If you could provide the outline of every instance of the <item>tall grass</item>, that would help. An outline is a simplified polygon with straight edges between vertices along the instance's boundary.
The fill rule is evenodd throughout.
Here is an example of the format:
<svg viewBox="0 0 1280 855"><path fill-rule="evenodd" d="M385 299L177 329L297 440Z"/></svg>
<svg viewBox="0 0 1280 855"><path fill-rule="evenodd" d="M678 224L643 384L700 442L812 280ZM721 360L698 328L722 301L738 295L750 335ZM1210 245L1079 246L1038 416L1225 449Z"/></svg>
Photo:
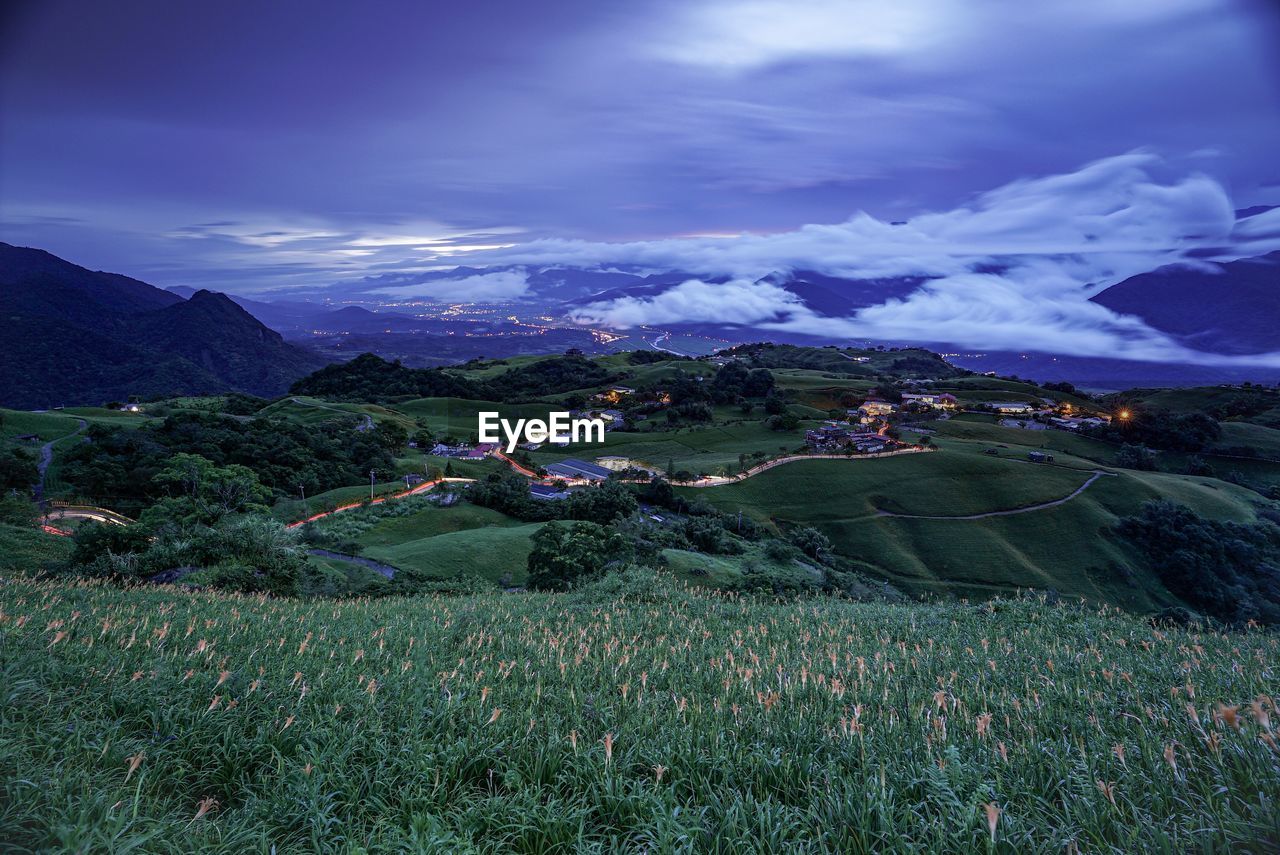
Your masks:
<svg viewBox="0 0 1280 855"><path fill-rule="evenodd" d="M1260 631L1225 633L1158 629L1118 613L1023 601L967 606L853 604L832 600L767 603L628 582L581 594L310 602L10 579L0 585L0 847L10 851L298 851L1005 852L1272 851L1279 845L1280 749L1276 739L1277 636Z"/></svg>

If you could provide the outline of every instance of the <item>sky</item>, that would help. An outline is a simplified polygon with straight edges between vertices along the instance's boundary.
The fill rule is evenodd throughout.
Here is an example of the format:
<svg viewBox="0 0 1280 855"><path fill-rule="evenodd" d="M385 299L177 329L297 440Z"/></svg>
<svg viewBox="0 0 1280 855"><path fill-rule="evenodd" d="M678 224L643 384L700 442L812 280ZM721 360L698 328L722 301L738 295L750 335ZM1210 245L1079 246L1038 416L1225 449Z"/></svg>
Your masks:
<svg viewBox="0 0 1280 855"><path fill-rule="evenodd" d="M1100 333L1092 348L1107 349L1126 334L1123 321L1080 306L1100 278L1138 272L1181 252L1239 240L1231 210L1280 201L1280 26L1272 4L1247 0L1084 0L1012 3L1001 0L668 0L354 4L17 1L0 16L0 238L161 285L186 285L251 294L466 264L648 263L751 279L788 265L843 273L932 270L945 284L911 302L857 318L857 330L883 333L957 315L978 341L1009 321ZM662 305L599 305L584 320L627 321L700 312L708 283ZM459 279L458 293L519 294L519 281ZM978 274L975 258L1017 255L1017 275ZM1272 225L1253 223L1251 238L1272 236ZM827 322L798 316L780 322L810 326ZM732 296L769 302L762 291Z"/></svg>

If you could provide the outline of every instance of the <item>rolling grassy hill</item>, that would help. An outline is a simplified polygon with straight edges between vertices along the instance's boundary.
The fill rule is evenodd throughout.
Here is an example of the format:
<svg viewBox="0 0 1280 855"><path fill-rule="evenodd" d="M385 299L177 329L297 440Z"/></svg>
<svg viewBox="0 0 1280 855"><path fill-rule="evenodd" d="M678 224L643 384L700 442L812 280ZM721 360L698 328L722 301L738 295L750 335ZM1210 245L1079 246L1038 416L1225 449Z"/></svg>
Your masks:
<svg viewBox="0 0 1280 855"><path fill-rule="evenodd" d="M803 426L794 432L777 432L764 427L758 420L719 425L687 427L678 430L646 432L607 432L604 444L567 446L561 450L547 444L530 456L542 466L569 457L584 457L589 460L600 456L611 455L628 457L662 470L666 469L669 461L673 461L677 471L682 469L696 473L731 474L739 471L739 455L760 452L773 455L784 449L791 450L802 444Z"/></svg>
<svg viewBox="0 0 1280 855"><path fill-rule="evenodd" d="M540 523L517 525L505 523L422 536L417 532L382 533L383 539L392 540L399 534L407 539L393 544L368 546L362 554L398 568L397 578L404 576L410 579L451 579L467 576L477 576L496 583L506 580L512 584L522 584L527 574L526 561L533 547L530 538L544 525Z"/></svg>
<svg viewBox="0 0 1280 855"><path fill-rule="evenodd" d="M1059 506L982 519L914 519L877 515L877 511L934 516L956 516L1018 509L1066 497L1083 484L1089 474L1081 469L1038 465L979 453L976 446L965 450L958 445L936 454L874 460L800 462L779 467L737 484L686 491L728 511L739 509L774 525L813 525L830 537L837 552L860 563L870 573L916 594L946 593L982 597L1030 586L1146 611L1174 602L1131 551L1108 533L1120 516L1136 512L1147 499L1168 499L1188 506L1210 518L1252 522L1255 493L1214 479L1121 470L1114 476L1098 478L1085 490Z"/></svg>

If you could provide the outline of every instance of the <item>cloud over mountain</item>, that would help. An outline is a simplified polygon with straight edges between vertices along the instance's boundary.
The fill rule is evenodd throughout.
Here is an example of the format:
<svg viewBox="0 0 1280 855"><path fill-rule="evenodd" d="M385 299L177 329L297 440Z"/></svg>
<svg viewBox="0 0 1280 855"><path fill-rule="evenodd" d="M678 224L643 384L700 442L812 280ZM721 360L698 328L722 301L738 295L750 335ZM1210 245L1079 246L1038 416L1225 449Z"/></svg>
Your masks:
<svg viewBox="0 0 1280 855"><path fill-rule="evenodd" d="M827 336L937 342L984 349L1021 349L1150 360L1236 361L1232 358L1191 352L1132 316L1121 316L1088 300L1102 289L1128 277L1184 258L1189 253L1225 259L1261 254L1280 246L1273 211L1237 223L1229 196L1219 182L1197 174L1160 179L1166 165L1152 153L1132 153L1091 163L1072 173L1018 181L989 192L954 210L921 215L901 224L889 224L863 213L836 225L811 225L779 234L607 244L572 241L541 241L495 254L495 260L588 265L618 264L736 276L724 285L692 280L657 296L623 297L584 306L575 315L583 321L626 327L649 323L721 321ZM776 271L807 269L853 279L922 276L931 278L912 294L836 318L814 314L786 290L757 280ZM1252 357L1268 364L1280 364L1280 355Z"/></svg>

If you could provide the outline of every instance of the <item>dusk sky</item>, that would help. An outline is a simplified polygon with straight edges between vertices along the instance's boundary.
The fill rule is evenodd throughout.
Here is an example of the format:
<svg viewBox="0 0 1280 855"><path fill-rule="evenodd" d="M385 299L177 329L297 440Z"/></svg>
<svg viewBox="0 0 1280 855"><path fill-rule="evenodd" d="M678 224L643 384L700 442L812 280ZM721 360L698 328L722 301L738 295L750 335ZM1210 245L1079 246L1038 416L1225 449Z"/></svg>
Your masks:
<svg viewBox="0 0 1280 855"><path fill-rule="evenodd" d="M0 53L0 231L8 242L38 246L91 267L127 273L162 286L185 284L246 293L466 263L653 261L698 271L698 259L731 257L725 273L756 275L784 263L813 267L853 245L858 263L825 265L835 272L897 271L919 246L965 258L1018 248L1051 253L1114 237L1118 250L1183 251L1189 239L1227 241L1231 208L1280 203L1280 33L1270 4L1216 0L1079 0L1025 3L936 0L891 3L766 0L330 5L302 3L44 2L7 4ZM1095 234L1079 222L1041 227L1052 210L1074 211L1109 230L1117 206L1131 211L1117 235ZM887 223L906 220L913 234L889 236Z"/></svg>

